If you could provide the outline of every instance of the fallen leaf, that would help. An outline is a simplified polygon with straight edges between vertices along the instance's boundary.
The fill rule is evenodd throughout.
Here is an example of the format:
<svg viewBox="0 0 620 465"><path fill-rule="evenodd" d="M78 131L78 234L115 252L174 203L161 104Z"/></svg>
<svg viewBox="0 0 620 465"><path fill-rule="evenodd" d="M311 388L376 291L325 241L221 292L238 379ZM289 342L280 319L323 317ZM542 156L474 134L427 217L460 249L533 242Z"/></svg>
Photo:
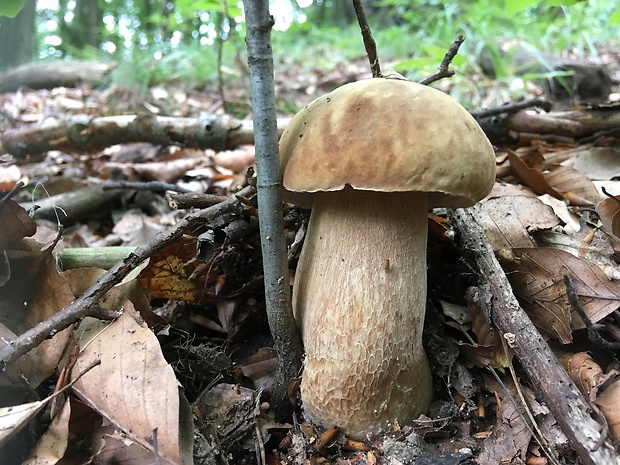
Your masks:
<svg viewBox="0 0 620 465"><path fill-rule="evenodd" d="M514 248L536 247L536 243L530 233L543 229L549 229L559 224L559 220L550 208L535 197L516 196L494 198L472 207L475 211L476 217L495 251L508 250Z"/></svg>
<svg viewBox="0 0 620 465"><path fill-rule="evenodd" d="M590 147L580 151L578 155L575 157L574 168L592 180L610 180L620 176L620 150L610 147Z"/></svg>
<svg viewBox="0 0 620 465"><path fill-rule="evenodd" d="M609 429L609 433L614 443L620 440L620 381L616 381L616 382L607 387L596 399L596 403L606 419Z"/></svg>
<svg viewBox="0 0 620 465"><path fill-rule="evenodd" d="M589 205L583 205L582 201L580 206L594 206L601 198L598 190L591 180L571 167L565 166L559 166L543 174L545 179L553 189L568 199L570 196L585 199ZM577 202L570 202L574 205Z"/></svg>
<svg viewBox="0 0 620 465"><path fill-rule="evenodd" d="M63 407L60 411L54 418L47 430L39 440L29 457L22 465L54 465L60 462L66 453L69 442L69 422L71 415L71 403L68 401L64 403Z"/></svg>
<svg viewBox="0 0 620 465"><path fill-rule="evenodd" d="M620 286L614 281L610 281L605 274L596 264L558 249L539 247L526 249L513 249L514 261L512 266L507 264L509 278L516 294L521 300L532 321L544 332L557 337L564 344L572 341L572 329L584 328L584 324L577 315L571 316L571 308L566 296L566 289L562 278L566 273L571 279L579 298L580 304L592 322L598 322L620 306Z"/></svg>
<svg viewBox="0 0 620 465"><path fill-rule="evenodd" d="M102 364L84 375L72 388L84 402L104 417L130 440L153 452L153 429L158 428L158 452L164 464L182 464L191 452L191 446L183 442L183 438L192 438L191 432L181 427L181 400L177 381L172 368L163 357L159 343L154 334L145 326L138 324L130 314L133 310L131 302L126 301L125 310L119 318L108 325L89 319L82 322L77 339L81 353L72 371L73 375L77 374L95 359L100 359Z"/></svg>
<svg viewBox="0 0 620 465"><path fill-rule="evenodd" d="M585 352L575 353L563 353L558 358L562 365L575 383L583 395L587 396L590 400L594 401L598 394L599 388L611 378L618 376L616 371L605 374L600 366L592 359L591 355Z"/></svg>
<svg viewBox="0 0 620 465"><path fill-rule="evenodd" d="M19 204L10 199L0 206L0 249L11 249L17 247L21 239L25 237L30 237L36 233L36 223Z"/></svg>
<svg viewBox="0 0 620 465"><path fill-rule="evenodd" d="M514 171L522 182L524 184L531 188L534 193L538 195L548 194L556 198L561 199L562 197L558 192L551 187L541 172L533 168L531 168L518 157L518 155L509 149L508 153L508 157L510 164Z"/></svg>

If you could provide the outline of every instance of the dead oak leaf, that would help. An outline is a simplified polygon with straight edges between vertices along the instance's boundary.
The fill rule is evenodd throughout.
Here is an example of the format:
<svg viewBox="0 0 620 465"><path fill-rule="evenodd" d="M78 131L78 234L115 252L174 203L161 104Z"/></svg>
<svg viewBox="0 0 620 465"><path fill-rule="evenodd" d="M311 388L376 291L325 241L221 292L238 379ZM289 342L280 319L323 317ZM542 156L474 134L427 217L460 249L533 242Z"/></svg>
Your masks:
<svg viewBox="0 0 620 465"><path fill-rule="evenodd" d="M617 282L611 281L596 264L588 260L574 256L567 252L554 248L541 247L531 248L513 249L514 263L506 265L511 283L532 320L541 330L558 338L564 344L572 341L571 330L583 328L584 324L576 314L572 316L572 309L567 299L563 276L568 275L571 279L578 295L580 304L591 321L598 322L617 309L620 305L620 287Z"/></svg>

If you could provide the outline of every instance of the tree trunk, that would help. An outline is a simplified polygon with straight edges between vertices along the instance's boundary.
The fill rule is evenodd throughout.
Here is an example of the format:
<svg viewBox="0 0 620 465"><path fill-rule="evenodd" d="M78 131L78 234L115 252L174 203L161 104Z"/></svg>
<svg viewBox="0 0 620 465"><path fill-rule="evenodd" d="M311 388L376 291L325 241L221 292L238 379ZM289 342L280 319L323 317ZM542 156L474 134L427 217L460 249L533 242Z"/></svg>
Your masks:
<svg viewBox="0 0 620 465"><path fill-rule="evenodd" d="M35 15L36 7L35 0L28 0L18 15L14 18L0 17L0 70L8 69L31 61L34 55L36 47L35 40Z"/></svg>

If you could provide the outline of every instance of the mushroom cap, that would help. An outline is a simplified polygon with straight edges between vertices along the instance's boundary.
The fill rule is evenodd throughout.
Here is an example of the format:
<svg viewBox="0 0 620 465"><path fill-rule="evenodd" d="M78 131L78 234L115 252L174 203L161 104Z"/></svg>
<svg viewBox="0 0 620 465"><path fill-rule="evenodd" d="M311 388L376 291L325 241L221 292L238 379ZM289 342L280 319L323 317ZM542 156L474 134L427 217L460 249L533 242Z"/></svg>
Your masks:
<svg viewBox="0 0 620 465"><path fill-rule="evenodd" d="M395 191L423 191L429 193L429 206L463 207L472 205L489 193L495 181L495 155L491 144L478 124L468 111L446 94L430 87L400 79L373 78L345 85L311 102L292 118L280 140L281 173L287 198L298 204L311 204L311 199L294 193L311 193L319 191L339 191L349 184L353 189L390 192Z"/></svg>

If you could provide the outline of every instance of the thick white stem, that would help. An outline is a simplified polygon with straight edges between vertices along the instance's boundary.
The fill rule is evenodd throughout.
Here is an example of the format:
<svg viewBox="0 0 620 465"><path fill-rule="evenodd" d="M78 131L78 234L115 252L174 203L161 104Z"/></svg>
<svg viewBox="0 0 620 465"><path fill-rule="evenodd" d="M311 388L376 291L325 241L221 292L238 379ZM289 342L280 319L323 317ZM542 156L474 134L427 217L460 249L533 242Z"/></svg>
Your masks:
<svg viewBox="0 0 620 465"><path fill-rule="evenodd" d="M354 190L348 187L341 191L317 193L305 242L296 273L293 295L293 307L296 319L301 326L306 355L301 391L304 410L308 418L325 427L337 425L352 437L378 434L395 421L405 425L428 408L432 392L431 375L421 342L426 300L427 197L425 193L383 193Z"/></svg>

